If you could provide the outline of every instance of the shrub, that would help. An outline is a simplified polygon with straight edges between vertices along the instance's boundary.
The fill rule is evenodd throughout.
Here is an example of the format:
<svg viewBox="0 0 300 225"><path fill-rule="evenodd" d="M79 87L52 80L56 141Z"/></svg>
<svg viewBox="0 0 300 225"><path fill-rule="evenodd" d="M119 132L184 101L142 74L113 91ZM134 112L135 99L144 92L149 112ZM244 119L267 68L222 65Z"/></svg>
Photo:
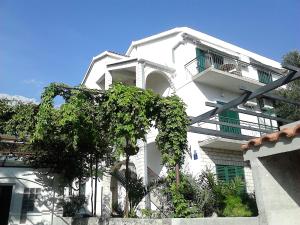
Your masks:
<svg viewBox="0 0 300 225"><path fill-rule="evenodd" d="M70 196L67 201L66 199L61 200L58 204L58 207L62 207L63 209L63 216L66 217L74 217L84 205L86 203L86 199L85 196L81 196L81 195L79 196Z"/></svg>
<svg viewBox="0 0 300 225"><path fill-rule="evenodd" d="M228 217L249 217L253 215L251 211L248 206L243 203L241 197L237 195L229 195L225 197L225 202L224 200L225 206L225 207L223 210L223 216Z"/></svg>
<svg viewBox="0 0 300 225"><path fill-rule="evenodd" d="M197 178L195 178L187 174L182 176L181 185L182 188L180 190L186 201L188 201L189 207L189 211L185 212L187 217L196 217L203 216L207 217L211 216L215 213L220 216L257 216L257 209L254 195L250 195L246 193L245 187L245 183L239 178L234 179L229 182L218 181L214 173L207 169Z"/></svg>

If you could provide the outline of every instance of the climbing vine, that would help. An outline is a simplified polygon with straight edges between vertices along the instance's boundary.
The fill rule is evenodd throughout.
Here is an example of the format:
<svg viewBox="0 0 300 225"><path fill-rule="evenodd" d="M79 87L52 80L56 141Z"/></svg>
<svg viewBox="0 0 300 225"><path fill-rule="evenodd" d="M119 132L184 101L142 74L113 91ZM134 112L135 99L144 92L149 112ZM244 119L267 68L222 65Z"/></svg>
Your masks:
<svg viewBox="0 0 300 225"><path fill-rule="evenodd" d="M139 149L137 145L139 140L145 140L145 136L153 125L159 132L156 139L157 144L161 152L163 164L168 168L168 175L169 191L174 201L175 215L179 217L185 216L184 210L188 209L188 204L180 193L180 188L176 182L175 167L183 164L184 160L184 153L187 148L187 132L188 118L185 111L185 106L179 97L173 96L164 98L150 90L144 90L131 86L125 86L121 84L115 84L112 88L107 91L104 95L103 109L106 114L106 118L110 119L110 132L114 145L117 149L117 154L125 155L128 168L129 156L137 154ZM128 210L125 204L125 215ZM124 176L128 176L127 172Z"/></svg>
<svg viewBox="0 0 300 225"><path fill-rule="evenodd" d="M157 128L158 132L156 142L161 152L163 165L168 169L167 184L174 208L174 216L183 217L188 214L189 206L181 193L182 185L176 182L176 166L180 167L184 161L185 150L187 149L187 134L188 118L185 111L185 105L178 96L162 97L150 90L145 90L132 86L125 86L118 83L113 85L109 90L102 92L81 87L71 88L64 84L53 83L46 87L42 96L42 100L35 118L34 131L31 136L29 145L34 154L30 160L31 166L49 168L51 172L60 173L70 182L77 178L89 177L101 161L110 161L115 157L125 156L126 162L126 175L128 179L128 165L130 156L137 154L139 150L138 141L146 141L145 137L151 127ZM54 107L54 100L56 96L61 96L66 101L59 107ZM128 216L128 205L125 204L125 212Z"/></svg>

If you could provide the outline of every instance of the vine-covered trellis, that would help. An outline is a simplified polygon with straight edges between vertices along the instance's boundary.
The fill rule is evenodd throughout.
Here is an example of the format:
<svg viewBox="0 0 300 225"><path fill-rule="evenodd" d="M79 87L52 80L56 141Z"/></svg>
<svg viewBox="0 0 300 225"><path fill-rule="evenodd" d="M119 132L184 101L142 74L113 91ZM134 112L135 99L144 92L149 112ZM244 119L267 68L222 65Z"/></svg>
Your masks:
<svg viewBox="0 0 300 225"><path fill-rule="evenodd" d="M30 134L29 148L33 153L29 158L29 163L35 167L49 168L51 172L62 174L71 183L76 177L80 180L89 176L97 176L99 162L111 162L114 157L124 156L126 160L126 168L125 177L129 177L128 169L129 157L136 154L139 150L137 144L138 140L144 140L151 127L158 128L158 133L156 140L157 146L161 152L163 165L168 169L167 182L168 190L174 206L175 216L185 216L189 206L180 191L179 172L176 168L180 168L184 161L185 150L187 149L187 127L189 121L185 111L185 105L178 96L162 97L150 90L145 90L132 86L126 86L118 83L114 85L107 91L90 90L83 87L72 88L64 84L51 83L43 92L40 104L34 119L34 128ZM65 102L59 107L54 107L54 100L57 96L61 96ZM125 206L125 214L128 214L128 202ZM95 205L92 210L96 211Z"/></svg>

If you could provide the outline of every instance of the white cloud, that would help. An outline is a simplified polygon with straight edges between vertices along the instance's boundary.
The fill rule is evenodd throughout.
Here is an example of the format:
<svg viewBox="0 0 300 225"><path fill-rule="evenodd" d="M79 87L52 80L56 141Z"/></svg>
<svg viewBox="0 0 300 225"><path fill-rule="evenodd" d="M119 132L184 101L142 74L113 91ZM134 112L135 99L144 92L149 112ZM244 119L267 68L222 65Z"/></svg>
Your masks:
<svg viewBox="0 0 300 225"><path fill-rule="evenodd" d="M16 95L10 95L2 93L0 93L0 99L6 99L10 100L19 101L26 103L33 103L38 104L38 101L36 99L32 98L28 98L24 96Z"/></svg>

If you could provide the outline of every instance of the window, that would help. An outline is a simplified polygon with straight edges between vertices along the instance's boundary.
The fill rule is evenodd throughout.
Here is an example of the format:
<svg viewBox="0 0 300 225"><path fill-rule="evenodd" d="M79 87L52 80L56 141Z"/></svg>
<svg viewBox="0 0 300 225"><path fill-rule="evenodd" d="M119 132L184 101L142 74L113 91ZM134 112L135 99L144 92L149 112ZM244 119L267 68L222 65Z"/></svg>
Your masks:
<svg viewBox="0 0 300 225"><path fill-rule="evenodd" d="M229 110L225 110L219 114L219 121L231 124L240 125L239 115L237 112ZM222 131L228 133L241 134L241 128L237 127L234 127L226 125L220 125L220 131ZM222 102L216 102L219 104L225 104Z"/></svg>
<svg viewBox="0 0 300 225"><path fill-rule="evenodd" d="M270 83L271 81L272 83L272 76L270 72L262 71L263 70L258 70L258 74L259 82L266 84Z"/></svg>
<svg viewBox="0 0 300 225"><path fill-rule="evenodd" d="M27 216L27 212L31 212L34 211L34 205L41 192L41 189L39 188L26 188L25 187L23 196L21 214L20 223L26 223Z"/></svg>
<svg viewBox="0 0 300 225"><path fill-rule="evenodd" d="M227 165L221 165L217 164L216 167L216 171L218 180L225 181L223 182L228 182L235 178L236 177L240 177L244 182L245 178L244 172L244 168L243 166Z"/></svg>

